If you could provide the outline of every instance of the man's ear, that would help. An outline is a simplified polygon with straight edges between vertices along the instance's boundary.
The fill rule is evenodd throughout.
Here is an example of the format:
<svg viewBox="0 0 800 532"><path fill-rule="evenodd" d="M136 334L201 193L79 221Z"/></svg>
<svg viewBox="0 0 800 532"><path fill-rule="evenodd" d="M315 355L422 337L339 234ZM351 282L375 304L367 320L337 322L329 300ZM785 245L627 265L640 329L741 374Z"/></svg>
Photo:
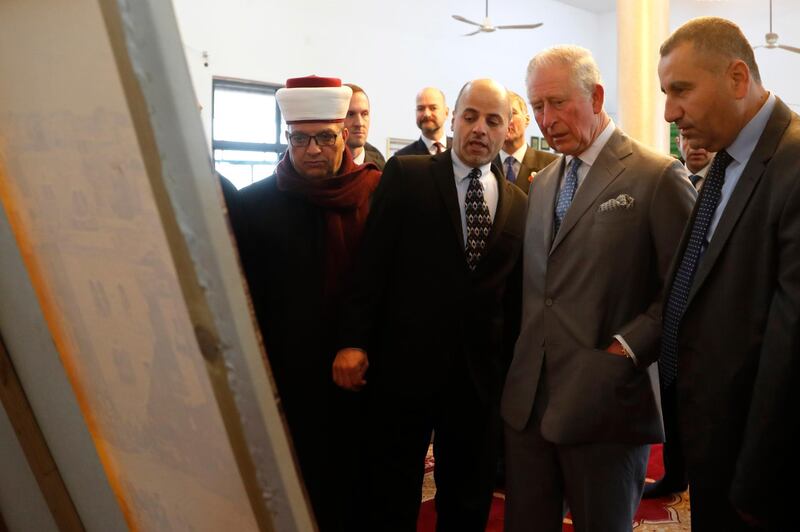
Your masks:
<svg viewBox="0 0 800 532"><path fill-rule="evenodd" d="M751 74L748 67L745 62L740 59L735 59L729 66L726 74L731 84L735 97L738 99L744 98L747 94L749 89Z"/></svg>
<svg viewBox="0 0 800 532"><path fill-rule="evenodd" d="M342 137L345 143L346 143L347 140L349 136L349 131L345 126L342 130Z"/></svg>
<svg viewBox="0 0 800 532"><path fill-rule="evenodd" d="M604 87L599 84L595 84L591 97L592 99L592 106L594 114L598 114L603 110L604 96Z"/></svg>

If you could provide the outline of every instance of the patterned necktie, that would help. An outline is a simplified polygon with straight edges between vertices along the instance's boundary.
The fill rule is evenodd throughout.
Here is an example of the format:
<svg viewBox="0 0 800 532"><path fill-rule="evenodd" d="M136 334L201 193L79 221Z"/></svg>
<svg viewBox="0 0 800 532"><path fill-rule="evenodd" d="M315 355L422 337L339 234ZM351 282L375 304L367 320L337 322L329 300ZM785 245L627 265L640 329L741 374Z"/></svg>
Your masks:
<svg viewBox="0 0 800 532"><path fill-rule="evenodd" d="M702 179L702 176L695 174L693 174L689 176L689 178L692 184L695 188L697 187L697 183Z"/></svg>
<svg viewBox="0 0 800 532"><path fill-rule="evenodd" d="M505 172L507 180L511 182L516 182L515 164L516 160L513 156L507 156L505 160Z"/></svg>
<svg viewBox="0 0 800 532"><path fill-rule="evenodd" d="M479 179L482 173L480 169L474 167L468 176L470 180L465 200L465 214L467 230L466 250L466 258L469 268L474 271L484 252L491 228L492 222L488 207L484 198L484 189Z"/></svg>
<svg viewBox="0 0 800 532"><path fill-rule="evenodd" d="M442 149L443 147L441 143L437 141L433 143L435 154L439 154L443 151Z"/></svg>
<svg viewBox="0 0 800 532"><path fill-rule="evenodd" d="M693 280L712 219L721 198L721 191L725 177L725 170L733 159L726 151L718 152L708 172L699 196L697 210L691 228L690 235L668 293L663 319L663 328L659 366L662 388L668 387L677 378L677 363L678 329L685 310Z"/></svg>
<svg viewBox="0 0 800 532"><path fill-rule="evenodd" d="M555 216L553 238L557 235L564 218L572 201L577 188L577 174L581 161L578 157L574 157L571 162L566 175L563 186L559 194L555 209Z"/></svg>

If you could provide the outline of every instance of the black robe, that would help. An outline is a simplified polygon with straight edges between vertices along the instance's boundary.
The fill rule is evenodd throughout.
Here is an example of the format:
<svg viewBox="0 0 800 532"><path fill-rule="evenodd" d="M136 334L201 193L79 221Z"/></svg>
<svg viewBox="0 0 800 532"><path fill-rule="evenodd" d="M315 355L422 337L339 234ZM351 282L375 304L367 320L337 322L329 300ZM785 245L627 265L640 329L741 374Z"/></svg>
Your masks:
<svg viewBox="0 0 800 532"><path fill-rule="evenodd" d="M335 340L338 297L324 296L325 210L311 203L303 196L282 191L278 187L275 175L239 190L232 219L243 266L268 359L291 435L297 459L321 530L351 530L358 527L350 522L360 483L361 405L364 395L338 389L332 379L332 365L336 352Z"/></svg>

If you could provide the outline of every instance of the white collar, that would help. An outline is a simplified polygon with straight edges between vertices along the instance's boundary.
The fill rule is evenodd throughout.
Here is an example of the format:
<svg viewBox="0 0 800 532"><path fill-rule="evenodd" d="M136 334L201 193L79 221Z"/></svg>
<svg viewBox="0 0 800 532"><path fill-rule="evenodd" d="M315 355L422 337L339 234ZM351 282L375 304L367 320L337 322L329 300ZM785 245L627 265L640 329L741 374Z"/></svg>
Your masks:
<svg viewBox="0 0 800 532"><path fill-rule="evenodd" d="M602 150L612 135L616 127L612 119L609 118L609 122L603 130L597 137L592 144L577 156L585 167L591 167L594 163ZM566 164L569 165L574 157L569 154L566 158Z"/></svg>
<svg viewBox="0 0 800 532"><path fill-rule="evenodd" d="M501 164L505 164L505 161L509 155L514 157L515 160L521 164L527 151L528 147L526 143L523 143L521 147L514 152L510 154L501 149L500 154L500 158Z"/></svg>
<svg viewBox="0 0 800 532"><path fill-rule="evenodd" d="M453 163L454 175L457 181L461 181L467 178L473 167L468 166L464 162L460 160L454 149L450 151L452 157ZM489 176L491 171L491 162L490 162L478 167L481 172L481 177Z"/></svg>

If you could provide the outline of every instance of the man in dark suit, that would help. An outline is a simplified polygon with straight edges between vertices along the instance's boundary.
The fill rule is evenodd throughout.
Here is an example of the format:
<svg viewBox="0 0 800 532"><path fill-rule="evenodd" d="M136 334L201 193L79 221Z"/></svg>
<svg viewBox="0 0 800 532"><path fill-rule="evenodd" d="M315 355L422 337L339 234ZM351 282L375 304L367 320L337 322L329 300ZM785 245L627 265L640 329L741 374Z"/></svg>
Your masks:
<svg viewBox="0 0 800 532"><path fill-rule="evenodd" d="M356 164L373 163L380 170L384 169L385 161L383 155L374 146L370 145L367 141L371 119L370 103L367 95L361 87L352 83L347 83L343 85L350 87L353 92L344 122L344 126L349 132L347 143Z"/></svg>
<svg viewBox="0 0 800 532"><path fill-rule="evenodd" d="M465 532L485 530L491 500L499 423L498 402L502 382L507 283L518 262L524 221L525 196L490 165L506 135L510 113L506 89L492 80L476 80L464 86L456 103L453 121L454 148L436 156L391 157L373 202L356 271L356 282L343 312L342 345L333 366L335 382L346 389L358 389L367 382L371 406L371 498L365 506L372 514L372 530L416 530L426 452L434 429L437 530Z"/></svg>
<svg viewBox="0 0 800 532"><path fill-rule="evenodd" d="M530 117L525 100L515 92L509 91L511 97L512 117L509 127L509 131L503 146L494 163L503 169L505 177L516 185L527 194L530 183L536 173L558 158L555 154L538 150L528 146L525 139L527 127L530 123Z"/></svg>
<svg viewBox="0 0 800 532"><path fill-rule="evenodd" d="M428 87L421 90L416 96L416 122L422 134L418 140L398 150L394 155L434 155L451 147L452 138L446 136L444 126L449 110L446 105L444 93L440 89L432 87Z"/></svg>
<svg viewBox="0 0 800 532"><path fill-rule="evenodd" d="M659 75L662 89L666 94L665 119L676 124L691 146L717 152L680 245L668 284L663 316L664 329L660 362L664 379L677 378L679 425L686 455L690 483L692 530L784 530L797 529L791 509L799 497L796 449L800 419L793 399L800 374L800 117L762 86L753 51L738 26L724 19L707 17L691 20L676 30L660 47Z"/></svg>
<svg viewBox="0 0 800 532"><path fill-rule="evenodd" d="M618 130L603 109L604 91L596 64L589 51L576 46L560 46L540 52L529 64L526 83L535 118L548 143L565 156L538 173L530 188L523 256L522 324L503 394L501 412L506 424L506 531L528 531L534 522L539 531L561 531L563 498L568 502L576 530L628 531L641 496L650 443L663 441L655 365L660 337L661 290L676 247L696 196L682 165L677 160L644 147Z"/></svg>

